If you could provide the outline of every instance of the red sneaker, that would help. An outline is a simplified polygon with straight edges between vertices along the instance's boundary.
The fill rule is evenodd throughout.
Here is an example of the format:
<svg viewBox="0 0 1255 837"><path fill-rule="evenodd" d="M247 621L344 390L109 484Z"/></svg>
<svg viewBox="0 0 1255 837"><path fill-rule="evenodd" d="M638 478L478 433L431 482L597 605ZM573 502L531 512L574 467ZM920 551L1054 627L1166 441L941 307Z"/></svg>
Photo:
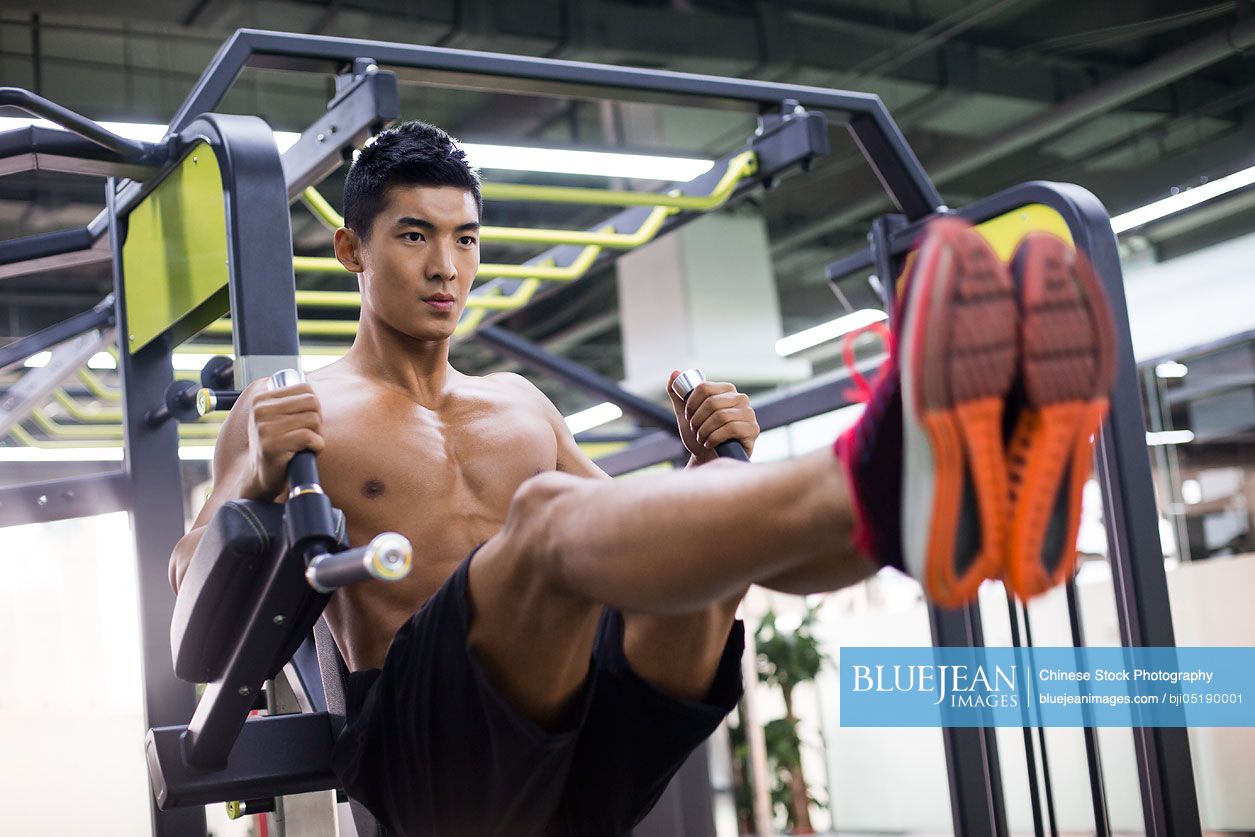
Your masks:
<svg viewBox="0 0 1255 837"><path fill-rule="evenodd" d="M1018 308L1009 272L981 235L960 219L946 218L930 222L917 256L916 272L899 340L903 403L903 452L902 540L905 568L922 583L929 598L938 605L955 608L973 600L982 581L1001 575L1009 499L1003 432L1004 404L1017 370Z"/></svg>
<svg viewBox="0 0 1255 837"><path fill-rule="evenodd" d="M1095 436L1106 413L1115 373L1114 328L1106 295L1086 258L1057 236L1032 232L1021 241L1012 262L1022 319L1020 357L1022 397L1015 405L1014 428L1008 447L1011 513L1006 540L1007 582L1018 596L1026 600L1060 583L1074 571L1083 485L1090 474Z"/></svg>
<svg viewBox="0 0 1255 837"><path fill-rule="evenodd" d="M848 395L867 406L858 421L837 437L833 451L843 465L854 514L853 545L873 563L907 572L902 551L903 497L903 403L897 340L904 317L913 300L912 286L917 282L918 249L906 257L903 270L893 288L896 302L889 328L879 323L848 333L844 340L845 362L855 386ZM883 338L888 356L869 384L857 370L853 350L855 339L872 330Z"/></svg>

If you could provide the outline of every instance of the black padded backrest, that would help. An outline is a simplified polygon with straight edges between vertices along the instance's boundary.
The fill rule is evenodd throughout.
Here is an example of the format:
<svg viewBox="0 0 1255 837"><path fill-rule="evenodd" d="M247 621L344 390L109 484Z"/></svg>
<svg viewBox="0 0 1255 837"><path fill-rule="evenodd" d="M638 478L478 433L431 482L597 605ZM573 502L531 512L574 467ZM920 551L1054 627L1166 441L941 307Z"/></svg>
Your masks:
<svg viewBox="0 0 1255 837"><path fill-rule="evenodd" d="M217 681L240 640L262 585L284 553L287 544L283 534L283 504L249 500L229 500L210 519L181 583L171 622L171 649L176 676L189 682L205 683ZM337 509L333 509L337 538L347 547L344 515ZM301 625L294 615L290 615L291 637L289 655L296 650L303 638L295 633ZM276 661L280 667L287 659Z"/></svg>
<svg viewBox="0 0 1255 837"><path fill-rule="evenodd" d="M345 726L347 681L348 671L324 617L320 618L314 627L314 637L322 679L327 711L330 717L333 736L338 737ZM387 837L386 833L375 818L357 801L350 799L349 803L358 837Z"/></svg>
<svg viewBox="0 0 1255 837"><path fill-rule="evenodd" d="M181 679L196 683L212 682L219 677L247 616L261 575L267 572L282 546L283 505L247 500L230 500L218 509L206 528L181 583L171 622L171 647L175 673Z"/></svg>

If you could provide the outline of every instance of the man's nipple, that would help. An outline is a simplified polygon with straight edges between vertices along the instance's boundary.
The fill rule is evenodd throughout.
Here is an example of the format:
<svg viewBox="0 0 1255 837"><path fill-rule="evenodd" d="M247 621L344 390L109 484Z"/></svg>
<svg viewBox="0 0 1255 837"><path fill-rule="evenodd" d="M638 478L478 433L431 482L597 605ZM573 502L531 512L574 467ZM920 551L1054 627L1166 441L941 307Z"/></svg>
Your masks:
<svg viewBox="0 0 1255 837"><path fill-rule="evenodd" d="M386 489L385 485L381 480L375 479L369 479L363 485L361 489L362 496L368 499L374 499L384 494Z"/></svg>

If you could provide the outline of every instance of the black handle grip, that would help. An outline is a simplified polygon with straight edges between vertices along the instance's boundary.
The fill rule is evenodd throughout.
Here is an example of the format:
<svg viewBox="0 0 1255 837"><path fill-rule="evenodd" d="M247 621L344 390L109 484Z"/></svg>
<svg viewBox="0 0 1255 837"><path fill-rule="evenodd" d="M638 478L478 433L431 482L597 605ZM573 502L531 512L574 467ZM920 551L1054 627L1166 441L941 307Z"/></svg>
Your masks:
<svg viewBox="0 0 1255 837"><path fill-rule="evenodd" d="M320 485L315 454L311 451L305 450L295 454L288 464L287 472L290 489L296 490Z"/></svg>
<svg viewBox="0 0 1255 837"><path fill-rule="evenodd" d="M718 457L734 459L745 462L749 462L749 457L743 446L737 440L729 440L716 445L715 450Z"/></svg>
<svg viewBox="0 0 1255 837"><path fill-rule="evenodd" d="M319 555L332 551L336 543L334 522L330 502L320 485L315 455L312 451L304 450L294 454L287 467L289 491L284 517L284 524L290 548L300 551L307 563ZM271 378L271 388L276 389L303 383L304 377L299 370L287 369L275 373Z"/></svg>
<svg viewBox="0 0 1255 837"><path fill-rule="evenodd" d="M702 372L698 369L694 368L685 371L676 377L672 385L673 389L680 398L686 401L696 386L706 380ZM737 440L728 440L719 444L715 448L716 455L721 458L727 458L749 463L749 456L744 447Z"/></svg>

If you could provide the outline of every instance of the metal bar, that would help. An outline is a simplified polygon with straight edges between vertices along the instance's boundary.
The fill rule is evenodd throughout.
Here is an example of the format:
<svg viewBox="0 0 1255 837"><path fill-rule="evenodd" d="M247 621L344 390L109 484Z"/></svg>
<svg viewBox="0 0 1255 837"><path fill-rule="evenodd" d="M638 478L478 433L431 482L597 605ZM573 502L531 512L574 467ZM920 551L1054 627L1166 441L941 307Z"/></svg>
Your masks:
<svg viewBox="0 0 1255 837"><path fill-rule="evenodd" d="M52 171L93 176L132 177L141 181L160 169L160 163L154 159L140 160L128 155L121 155L90 140L66 131L38 125L32 125L24 128L0 132L0 176L25 171Z"/></svg>
<svg viewBox="0 0 1255 837"><path fill-rule="evenodd" d="M85 408L62 388L59 388L53 392L53 400L64 410L70 418L77 422L113 425L121 425L123 418L121 409L103 408Z"/></svg>
<svg viewBox="0 0 1255 837"><path fill-rule="evenodd" d="M501 78L514 80L508 87L535 91L538 82L543 91L557 95L595 96L607 89L635 94L633 98L689 101L696 99L708 106L771 108L786 100L796 100L802 107L826 109L848 124L862 116L855 133L868 160L897 205L914 218L943 205L939 194L905 142L881 100L876 95L801 86L566 61L466 51L364 40L246 30L238 30L220 49L170 123L176 133L198 115L216 107L245 66L323 71L350 64L357 57L369 55L382 66L420 68L429 83L443 81L440 74L491 76L497 89L502 89Z"/></svg>
<svg viewBox="0 0 1255 837"><path fill-rule="evenodd" d="M663 222L681 208L691 211L709 211L725 204L733 195L739 182L756 172L756 157L753 151L745 151L730 157L717 183L708 194L692 195L682 194L675 190L671 194L643 193L607 193L632 196L638 200L625 201L613 200L609 204L642 207L652 210L642 220L639 213L632 213L637 228L632 233L616 232L623 228L616 220L629 217L621 214L592 230L551 230L501 227L483 227L480 232L481 241L539 244L579 245L585 248L570 266L544 269L538 265L481 265L476 276L569 280L579 278L592 264L603 248L631 249L652 240L662 228ZM344 220L321 194L311 187L303 191L303 198L313 213L327 226L333 229L343 226ZM298 302L336 307L360 304L360 296L348 293L298 291ZM299 272L323 270L345 272L345 268L336 259L328 257L294 257L294 269ZM560 190L565 187L532 187L513 184L498 184L505 188ZM570 191L596 194L599 190L583 189ZM487 190L494 184L485 184Z"/></svg>
<svg viewBox="0 0 1255 837"><path fill-rule="evenodd" d="M0 242L0 278L4 278L75 265L107 261L111 258L108 252L94 246L100 236L87 227L39 234Z"/></svg>
<svg viewBox="0 0 1255 837"><path fill-rule="evenodd" d="M0 87L0 106L10 106L47 119L80 136L135 162L158 162L165 149L162 145L138 141L119 136L85 117L33 93L16 87Z"/></svg>
<svg viewBox="0 0 1255 837"><path fill-rule="evenodd" d="M768 130L752 138L749 147L727 156L710 171L678 187L682 195L710 194L737 155L750 149L757 154L759 177L780 178L786 168L807 165L817 156L828 152L826 144L816 146L813 115L803 112L770 118ZM533 297L542 298L558 291L553 288L541 288L533 284L497 279L477 287L472 294L472 299L499 295L511 300L509 310L516 308ZM586 250L564 244L527 261L523 267L524 271L549 264L572 265L582 258L589 258L589 272L599 264L616 257L602 252L591 258ZM634 229L639 227L651 211L645 207L631 207L615 215L605 223L617 229ZM696 218L694 214L673 214L667 216L657 234L662 235ZM735 186L730 201L756 187L759 182L742 179ZM499 314L486 317L487 323L496 323L506 315ZM473 330L474 325L467 325L467 331ZM535 275L522 271L521 276Z"/></svg>
<svg viewBox="0 0 1255 837"><path fill-rule="evenodd" d="M112 439L120 442L124 437L123 427L98 424L86 425L64 425L50 418L39 408L34 408L29 415L36 426L51 438L77 440L100 439ZM179 435L181 439L211 439L216 438L223 420L211 420L192 424L179 423Z"/></svg>
<svg viewBox="0 0 1255 837"><path fill-rule="evenodd" d="M125 510L130 507L130 483L126 474L120 471L88 476L38 482L0 488L0 527L33 523L42 523Z"/></svg>
<svg viewBox="0 0 1255 837"><path fill-rule="evenodd" d="M1058 829L1053 790L1053 784L1050 771L1044 726L1039 726L1037 730L1039 747L1041 754L1042 772L1045 795L1045 802L1051 837L1058 837ZM1025 643L1030 650L1034 645L1031 630L1031 622L1028 607L1024 605L1018 608L1023 613L1025 636ZM1074 586L1073 579L1068 579L1068 584ZM1094 728L1088 727L1088 731L1092 732ZM1091 782L1094 775L1091 770ZM1009 602L1014 601L1009 597Z"/></svg>
<svg viewBox="0 0 1255 837"><path fill-rule="evenodd" d="M911 220L924 217L943 208L941 198L896 124L892 120L885 109L854 117L849 124L850 132L897 209ZM902 165L903 161L909 161L909 165Z"/></svg>
<svg viewBox="0 0 1255 837"><path fill-rule="evenodd" d="M1032 729L1027 725L1022 728L1022 733L1025 750L1027 775L1035 837L1043 837L1044 832L1038 772L1034 752ZM1012 646L1016 648L1023 647L1019 629L1020 609L1010 591L1006 590L1006 595ZM1044 737L1042 741L1043 769L1047 789L1050 781L1048 770L1045 769Z"/></svg>
<svg viewBox="0 0 1255 837"><path fill-rule="evenodd" d="M83 365L109 341L108 331L93 330L74 338L54 348L46 365L26 372L18 382L8 390L0 401L0 435L10 432L35 409L42 405L61 384L63 380Z"/></svg>
<svg viewBox="0 0 1255 837"><path fill-rule="evenodd" d="M122 245L126 235L126 218L118 213L117 182L110 178L106 188L110 241L113 261L119 344L118 370L121 377L127 453L124 467L130 481L131 519L135 542L139 594L138 599L143 657L145 727L152 728L180 723L190 716L195 706L194 686L175 678L169 636L175 596L169 582L168 565L173 546L183 536L184 518L183 494L176 428L170 423L154 429L143 420L146 412L164 399L164 391L174 380L168 336L159 337L133 355L126 350L126 308ZM207 834L204 811L198 808L165 813L154 804L151 810L152 831L158 837Z"/></svg>
<svg viewBox="0 0 1255 837"><path fill-rule="evenodd" d="M1090 782L1090 792L1095 824L1095 837L1108 837L1111 832L1097 731L1093 726L1083 727L1086 748L1087 764ZM1065 584L1065 590L1073 645L1078 648L1086 646L1081 622L1078 596L1074 579L1069 578Z"/></svg>
<svg viewBox="0 0 1255 837"><path fill-rule="evenodd" d="M616 192L609 189L592 189L561 186L533 186L527 183L484 183L480 190L485 200L494 200L527 201L544 201L605 206L634 206L693 212L709 212L727 203L739 181L757 172L757 158L753 151L745 151L729 159L722 176L708 195L683 195L674 189L668 193L650 192ZM481 227L478 240L523 243L566 243L572 245L611 247L637 246L643 242L627 243L630 239L641 235L640 231L633 233L593 232L578 230L531 230L514 227ZM344 227L344 219L314 187L306 188L303 196L313 212L329 226L335 228Z"/></svg>
<svg viewBox="0 0 1255 837"><path fill-rule="evenodd" d="M169 815L185 808L183 813L203 816L203 810L186 808L247 798L273 797L337 788L338 781L331 769L333 741L329 716L325 711L252 718L245 723L225 768L211 771L189 766L183 757L182 740L187 728L183 726L169 726L149 730L145 746L150 780L158 808Z"/></svg>
<svg viewBox="0 0 1255 837"><path fill-rule="evenodd" d="M36 353L47 350L92 329L104 329L113 325L115 320L114 301L112 296L108 296L100 303L88 311L74 315L61 322L30 335L18 339L0 348L0 371L25 360Z"/></svg>
<svg viewBox="0 0 1255 837"><path fill-rule="evenodd" d="M319 117L281 157L289 201L295 200L303 191L324 179L343 163L346 150L359 148L370 137L399 116L397 80L394 74L380 71L371 63L357 76L341 76L346 82L328 104L326 113Z"/></svg>
<svg viewBox="0 0 1255 837"><path fill-rule="evenodd" d="M475 333L476 339L531 368L550 373L586 392L611 401L639 420L669 431L678 438L678 429L673 412L625 390L616 383L593 372L585 367L547 351L533 343L498 326L489 325L480 327Z"/></svg>
<svg viewBox="0 0 1255 837"><path fill-rule="evenodd" d="M954 834L975 834L999 837L1008 833L995 730L991 728L946 728L942 729L949 778ZM929 609L934 644L939 647L980 647L984 645L982 626L977 605L970 605L962 609L946 610L935 607Z"/></svg>
<svg viewBox="0 0 1255 837"><path fill-rule="evenodd" d="M230 308L234 316L232 327L237 389L242 390L250 381L299 364L293 265L289 250L274 243L291 241L289 202L284 171L269 125L257 117L214 114L205 114L180 133L186 139L199 136L211 143L221 167L226 201Z"/></svg>

